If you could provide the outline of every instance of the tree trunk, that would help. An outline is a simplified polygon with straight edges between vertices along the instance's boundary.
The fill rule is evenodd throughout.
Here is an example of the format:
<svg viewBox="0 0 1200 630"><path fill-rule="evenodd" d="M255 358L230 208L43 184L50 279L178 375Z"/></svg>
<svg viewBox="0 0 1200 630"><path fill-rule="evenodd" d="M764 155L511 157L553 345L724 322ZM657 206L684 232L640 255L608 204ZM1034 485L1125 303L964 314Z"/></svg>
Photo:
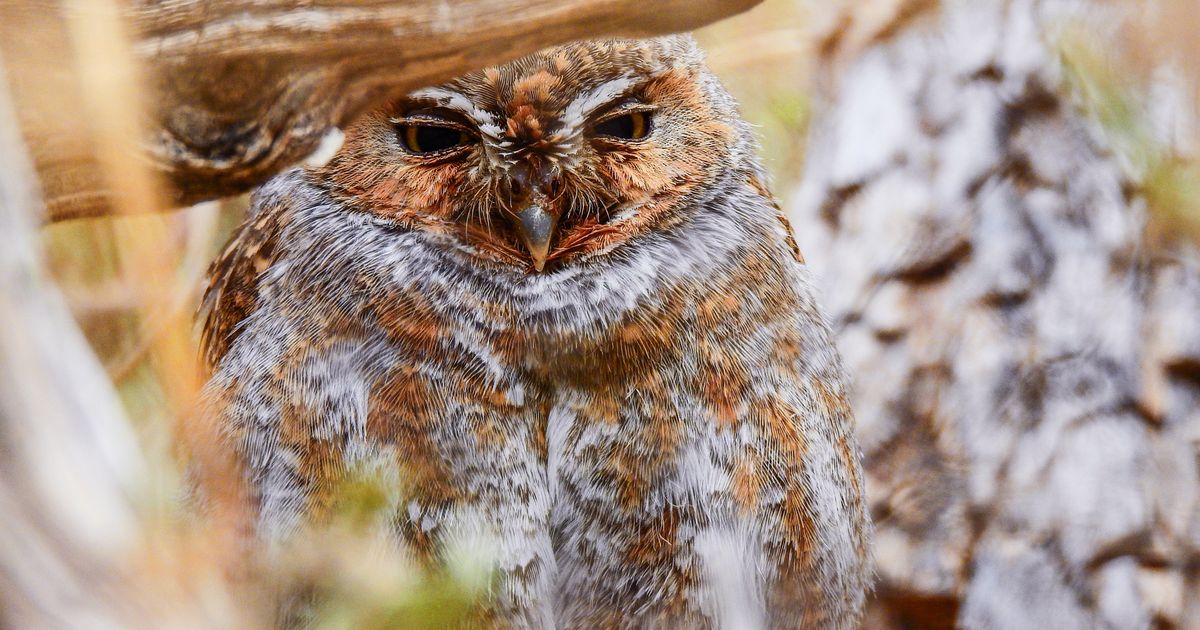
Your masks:
<svg viewBox="0 0 1200 630"><path fill-rule="evenodd" d="M824 100L813 125L807 170L793 209L801 248L823 282L824 301L855 386L853 397L876 528L876 556L881 580L869 624L877 627L1058 628L1143 628L1158 622L1193 627L1198 622L1200 390L1200 281L1181 261L1148 261L1142 242L1144 207L1137 180L1129 175L1099 129L1075 105L1049 29L1067 19L1097 17L1059 0L948 0L898 3L922 9L866 34L851 21L842 22L822 48ZM1097 37L1111 36L1112 23L1095 18L1087 25Z"/></svg>

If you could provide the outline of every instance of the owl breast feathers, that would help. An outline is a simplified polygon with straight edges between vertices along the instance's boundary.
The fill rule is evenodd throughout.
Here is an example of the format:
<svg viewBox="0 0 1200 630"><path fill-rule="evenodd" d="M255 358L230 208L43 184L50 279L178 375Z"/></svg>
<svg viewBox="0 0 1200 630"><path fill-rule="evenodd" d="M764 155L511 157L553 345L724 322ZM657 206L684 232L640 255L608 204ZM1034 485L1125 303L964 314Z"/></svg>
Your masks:
<svg viewBox="0 0 1200 630"><path fill-rule="evenodd" d="M369 462L390 461L401 470L394 533L417 557L435 561L451 548L477 544L491 554L498 579L486 613L500 625L519 627L853 627L859 620L869 573L861 478L841 369L788 224L765 188L750 132L689 37L585 42L558 47L412 94L347 130L345 145L327 166L284 173L255 193L251 215L214 266L202 313L206 356L214 371L205 398L240 455L255 499L259 535L277 541L327 511L340 478Z"/></svg>

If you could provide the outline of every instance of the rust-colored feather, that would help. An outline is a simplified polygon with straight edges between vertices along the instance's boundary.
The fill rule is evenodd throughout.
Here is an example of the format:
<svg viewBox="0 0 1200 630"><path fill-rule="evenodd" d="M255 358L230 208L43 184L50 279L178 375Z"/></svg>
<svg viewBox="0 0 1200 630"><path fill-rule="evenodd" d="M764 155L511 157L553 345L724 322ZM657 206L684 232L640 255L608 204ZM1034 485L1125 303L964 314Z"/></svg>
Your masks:
<svg viewBox="0 0 1200 630"><path fill-rule="evenodd" d="M281 232L287 221L287 215L280 206L273 205L260 208L256 214L236 230L220 256L210 266L207 285L196 317L201 323L201 350L206 365L210 370L215 369L238 335L241 326L258 305L259 277L278 259Z"/></svg>

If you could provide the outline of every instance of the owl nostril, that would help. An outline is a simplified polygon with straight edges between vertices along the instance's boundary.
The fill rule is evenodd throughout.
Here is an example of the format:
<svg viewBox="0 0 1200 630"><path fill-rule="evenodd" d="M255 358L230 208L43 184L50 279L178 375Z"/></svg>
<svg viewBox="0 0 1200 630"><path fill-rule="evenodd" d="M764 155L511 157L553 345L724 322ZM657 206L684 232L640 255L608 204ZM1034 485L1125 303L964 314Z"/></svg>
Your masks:
<svg viewBox="0 0 1200 630"><path fill-rule="evenodd" d="M545 196L552 197L556 196L561 188L559 175L551 168L534 168L527 165L520 165L512 168L508 174L508 189L513 200L532 196L538 193Z"/></svg>
<svg viewBox="0 0 1200 630"><path fill-rule="evenodd" d="M514 167L510 170L508 180L510 192L513 198L520 198L529 194L531 190L531 175L529 167L523 164Z"/></svg>
<svg viewBox="0 0 1200 630"><path fill-rule="evenodd" d="M560 190L560 178L551 169L547 169L539 174L539 179L540 189L548 196L553 197L557 196Z"/></svg>

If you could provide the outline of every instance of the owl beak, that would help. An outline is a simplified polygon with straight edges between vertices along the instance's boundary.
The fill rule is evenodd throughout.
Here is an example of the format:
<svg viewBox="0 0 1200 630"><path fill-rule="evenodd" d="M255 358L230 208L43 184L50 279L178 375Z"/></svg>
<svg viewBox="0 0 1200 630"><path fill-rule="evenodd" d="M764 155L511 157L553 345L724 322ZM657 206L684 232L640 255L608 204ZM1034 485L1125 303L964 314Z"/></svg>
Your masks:
<svg viewBox="0 0 1200 630"><path fill-rule="evenodd" d="M556 224L556 218L547 212L535 203L516 214L516 226L531 256L534 269L539 272L543 271Z"/></svg>

